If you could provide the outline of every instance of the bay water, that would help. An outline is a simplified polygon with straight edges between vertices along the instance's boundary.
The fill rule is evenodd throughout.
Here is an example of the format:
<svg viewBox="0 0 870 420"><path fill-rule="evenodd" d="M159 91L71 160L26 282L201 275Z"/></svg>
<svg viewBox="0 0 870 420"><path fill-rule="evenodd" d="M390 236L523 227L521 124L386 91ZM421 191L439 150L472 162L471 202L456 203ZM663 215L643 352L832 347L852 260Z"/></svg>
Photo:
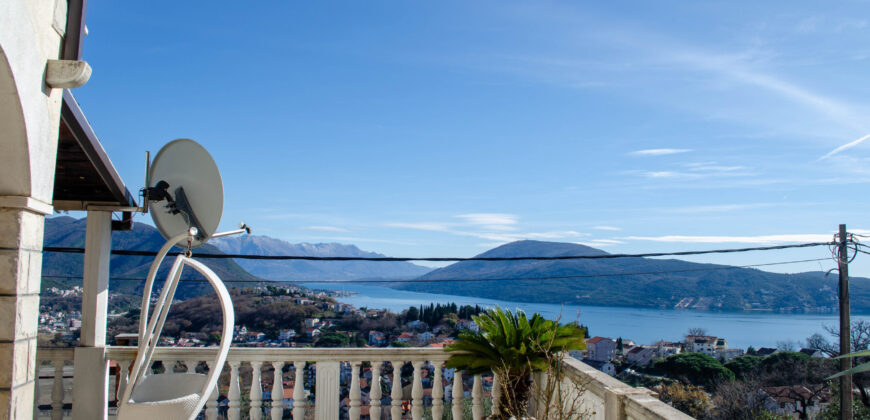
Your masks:
<svg viewBox="0 0 870 420"><path fill-rule="evenodd" d="M689 328L699 327L704 329L711 335L725 338L730 348L775 347L779 341L792 341L803 347L806 338L815 333L820 333L830 340L835 341L822 327L827 326L837 327L838 323L838 314L794 314L758 312L722 312L577 305L567 305L505 301L473 297L403 291L381 286L354 283L342 284L309 283L304 285L312 289L331 290L343 290L354 294L336 299L359 308L386 309L398 313L411 306L428 305L432 303L455 303L459 305L479 305L483 307L501 306L506 309L523 309L528 315L537 312L550 319L560 319L564 322L577 321L589 327L591 336L621 337L633 340L638 344L651 344L659 340L681 341ZM853 316L851 320L869 319L869 316Z"/></svg>

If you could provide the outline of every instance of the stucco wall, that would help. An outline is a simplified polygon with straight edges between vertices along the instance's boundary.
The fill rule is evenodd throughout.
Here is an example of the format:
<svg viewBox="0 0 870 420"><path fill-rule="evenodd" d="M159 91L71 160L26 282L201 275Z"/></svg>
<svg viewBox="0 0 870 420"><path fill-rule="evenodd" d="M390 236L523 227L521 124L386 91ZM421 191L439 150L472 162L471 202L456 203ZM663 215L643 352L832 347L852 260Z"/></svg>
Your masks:
<svg viewBox="0 0 870 420"><path fill-rule="evenodd" d="M66 0L1 0L0 5L0 419L32 419L39 293L44 216L51 208L62 90L49 88L44 82L47 60L59 58L63 29L66 23Z"/></svg>

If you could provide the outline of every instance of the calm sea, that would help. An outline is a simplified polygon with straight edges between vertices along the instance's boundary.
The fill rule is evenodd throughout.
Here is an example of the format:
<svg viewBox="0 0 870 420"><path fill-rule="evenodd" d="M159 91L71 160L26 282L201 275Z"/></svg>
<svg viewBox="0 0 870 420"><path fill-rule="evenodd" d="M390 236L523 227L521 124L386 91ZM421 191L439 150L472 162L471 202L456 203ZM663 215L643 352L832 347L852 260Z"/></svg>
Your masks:
<svg viewBox="0 0 870 420"><path fill-rule="evenodd" d="M345 290L356 294L338 300L358 307L383 308L398 312L411 306L427 305L431 303L450 303L487 306L499 305L511 309L519 308L530 314L537 312L549 318L561 317L562 321L573 321L579 317L580 322L590 327L590 334L631 339L640 344L649 344L662 339L672 341L681 340L688 329L695 327L705 328L709 334L726 338L730 347L745 348L749 346L760 347L773 347L780 341L792 340L802 345L807 337L817 332L831 339L822 327L838 325L837 315L750 313L732 313L594 306L565 305L503 301L463 296L411 292L364 284L311 284L304 285L312 289ZM853 320L869 318L866 316L853 316Z"/></svg>

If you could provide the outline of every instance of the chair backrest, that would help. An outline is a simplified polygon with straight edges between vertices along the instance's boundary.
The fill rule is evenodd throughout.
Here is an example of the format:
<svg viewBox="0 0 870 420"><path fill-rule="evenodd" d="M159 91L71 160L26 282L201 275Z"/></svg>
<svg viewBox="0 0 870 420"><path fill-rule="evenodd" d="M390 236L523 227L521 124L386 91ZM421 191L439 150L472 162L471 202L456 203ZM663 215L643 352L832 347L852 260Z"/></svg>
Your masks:
<svg viewBox="0 0 870 420"><path fill-rule="evenodd" d="M200 393L200 400L195 409L189 416L194 416L204 405L217 381L227 357L231 343L234 324L234 312L230 295L222 281L213 271L203 264L184 255L178 255L173 263L155 306L153 316L148 316L151 294L157 271L164 258L173 245L188 238L188 233L172 238L160 251L151 266L144 290L140 320L138 353L132 369L130 377L119 401L119 416L124 411L124 407L128 404L133 391L139 382L149 374L151 361L185 265L189 266L204 276L215 290L221 306L223 319L221 339L215 359L209 366L209 373Z"/></svg>

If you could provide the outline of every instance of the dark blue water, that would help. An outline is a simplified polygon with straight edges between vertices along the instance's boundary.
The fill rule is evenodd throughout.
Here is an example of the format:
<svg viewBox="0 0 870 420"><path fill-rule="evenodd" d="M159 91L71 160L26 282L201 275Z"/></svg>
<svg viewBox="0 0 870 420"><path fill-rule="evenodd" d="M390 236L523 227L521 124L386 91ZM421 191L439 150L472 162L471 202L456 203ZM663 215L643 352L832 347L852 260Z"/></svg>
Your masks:
<svg viewBox="0 0 870 420"><path fill-rule="evenodd" d="M384 308L397 312L412 306L454 302L460 305L465 304L487 306L499 305L505 308L521 309L530 314L537 312L551 319L560 318L564 321L575 321L578 316L581 323L590 327L590 334L631 339L640 344L649 344L662 339L672 341L681 340L689 328L698 327L705 328L709 334L726 338L730 347L745 348L749 346L760 347L775 347L778 341L795 341L802 346L807 337L817 332L831 339L823 329L823 325L838 326L837 314L792 314L715 312L614 307L547 304L503 301L463 296L411 292L364 284L305 284L312 289L345 290L357 294L337 300L357 307ZM852 320L869 318L865 316L854 316Z"/></svg>

